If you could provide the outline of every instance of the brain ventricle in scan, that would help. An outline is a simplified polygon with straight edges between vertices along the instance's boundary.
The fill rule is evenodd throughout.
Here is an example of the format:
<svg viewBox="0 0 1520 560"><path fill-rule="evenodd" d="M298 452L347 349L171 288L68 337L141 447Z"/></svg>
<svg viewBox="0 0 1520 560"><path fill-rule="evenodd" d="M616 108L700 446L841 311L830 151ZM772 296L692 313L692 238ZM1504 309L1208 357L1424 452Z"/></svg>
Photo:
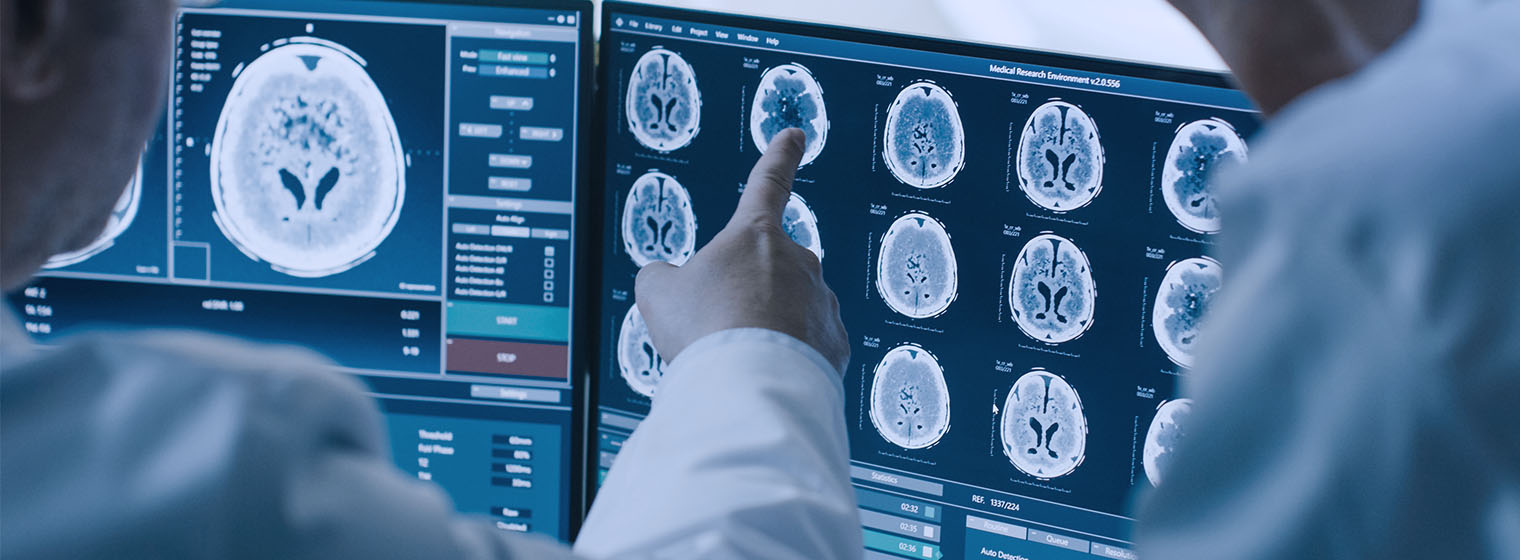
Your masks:
<svg viewBox="0 0 1520 560"><path fill-rule="evenodd" d="M1160 486L1174 459L1177 447L1186 437L1192 409L1192 400L1186 398L1168 401L1159 406L1156 414L1148 428L1143 450L1143 467L1147 478L1153 486Z"/></svg>
<svg viewBox="0 0 1520 560"><path fill-rule="evenodd" d="M869 412L872 423L884 439L897 446L906 449L925 449L938 443L948 430L950 421L950 401L944 373L937 359L923 348L912 344L906 344L889 351L875 370Z"/></svg>
<svg viewBox="0 0 1520 560"><path fill-rule="evenodd" d="M1020 377L1009 392L1001 412L1001 439L1004 453L1019 471L1041 479L1057 478L1072 473L1084 461L1087 432L1087 422L1079 396L1073 387L1063 378L1041 369L1035 369Z"/></svg>
<svg viewBox="0 0 1520 560"><path fill-rule="evenodd" d="M656 350L650 337L649 329L636 305L631 307L623 320L618 340L618 363L622 378L633 391L646 397L654 397L667 365Z"/></svg>
<svg viewBox="0 0 1520 560"><path fill-rule="evenodd" d="M823 249L816 214L800 195L793 192L783 212L782 221L783 229L793 241L812 252L822 261L823 255Z"/></svg>
<svg viewBox="0 0 1520 560"><path fill-rule="evenodd" d="M621 226L624 249L637 266L642 267L658 260L679 266L685 264L695 250L697 224L689 193L674 177L657 171L650 171L635 181L625 202Z"/></svg>
<svg viewBox="0 0 1520 560"><path fill-rule="evenodd" d="M267 261L274 269L296 277L322 277L347 270L370 258L399 221L405 193L405 164L399 133L385 99L358 56L340 45L312 38L296 38L261 55L239 72L222 112L211 148L211 181L216 223L230 240L251 257Z"/></svg>
<svg viewBox="0 0 1520 560"><path fill-rule="evenodd" d="M1087 205L1099 194L1102 186L1104 155L1096 124L1082 108L1068 102L1053 100L1036 109L1024 127L1018 149L1017 166L1021 189L1031 201L1044 208L1057 212L1071 211Z"/></svg>
<svg viewBox="0 0 1520 560"><path fill-rule="evenodd" d="M879 294L892 310L907 317L921 319L938 316L946 311L957 296L958 284L957 263L949 235L942 223L924 213L910 213L896 220L884 235L878 259L876 284Z"/></svg>
<svg viewBox="0 0 1520 560"><path fill-rule="evenodd" d="M789 128L798 128L804 132L806 139L804 154L800 165L805 166L813 162L821 153L826 145L829 128L828 116L821 86L811 72L800 64L784 64L770 69L763 74L752 103L750 125L752 138L758 149L763 153L777 134Z"/></svg>
<svg viewBox="0 0 1520 560"><path fill-rule="evenodd" d="M947 90L931 81L921 81L912 84L902 90L889 108L884 131L884 146L883 157L889 169L897 179L905 184L922 189L943 187L953 181L964 165L966 156L965 133L957 105Z"/></svg>
<svg viewBox="0 0 1520 560"><path fill-rule="evenodd" d="M685 147L694 140L700 129L702 99L693 67L680 55L668 49L656 47L640 57L629 80L626 103L626 112L630 129L639 143L650 149L665 153Z"/></svg>
<svg viewBox="0 0 1520 560"><path fill-rule="evenodd" d="M1193 353L1203 320L1223 282L1221 265L1208 257L1199 257L1174 263L1168 270L1158 291L1152 318L1153 331L1161 347L1172 361L1184 367L1192 367Z"/></svg>
<svg viewBox="0 0 1520 560"><path fill-rule="evenodd" d="M1063 343L1079 337L1091 327L1095 308L1096 290L1088 258L1072 241L1054 234L1042 234L1026 244L1017 257L1010 282L1008 297L1013 317L1022 331L1032 338L1049 343Z"/></svg>
<svg viewBox="0 0 1520 560"><path fill-rule="evenodd" d="M1247 147L1244 140L1229 123L1218 119L1208 119L1188 123L1179 129L1168 152L1162 178L1163 197L1169 209L1181 225L1193 231L1201 233L1217 233L1220 228L1219 211L1210 179L1222 168L1243 163L1247 158Z"/></svg>

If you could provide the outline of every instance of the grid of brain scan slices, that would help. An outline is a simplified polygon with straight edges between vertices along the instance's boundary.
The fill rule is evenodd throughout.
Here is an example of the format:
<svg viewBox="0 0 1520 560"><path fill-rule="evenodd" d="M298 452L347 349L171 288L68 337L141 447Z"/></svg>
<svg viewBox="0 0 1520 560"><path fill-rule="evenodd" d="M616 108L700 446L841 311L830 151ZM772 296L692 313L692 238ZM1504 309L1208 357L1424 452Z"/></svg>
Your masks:
<svg viewBox="0 0 1520 560"><path fill-rule="evenodd" d="M1192 362L1198 323L1223 285L1220 264L1208 257L1219 223L1214 172L1244 160L1258 118L1246 100L1219 79L1062 57L920 42L779 23L610 4L602 49L605 123L604 223L615 224L603 237L603 351L598 362L603 472L610 464L622 439L648 410L667 364L653 347L632 295L638 268L656 260L681 265L718 232L742 193L748 171L773 136L787 127L802 128L808 143L783 225L793 239L819 256L851 335L853 360L845 374L846 412L869 549L887 554L934 558L967 549L991 532L965 529L983 521L996 525L1015 503L1029 523L1008 525L1084 546L1082 552L1124 551L1129 537L1128 498L1136 488L1162 483L1172 448L1185 436L1190 402L1175 395ZM939 503L937 516L910 518L916 534L873 518ZM1009 553L1043 558L1044 549Z"/></svg>

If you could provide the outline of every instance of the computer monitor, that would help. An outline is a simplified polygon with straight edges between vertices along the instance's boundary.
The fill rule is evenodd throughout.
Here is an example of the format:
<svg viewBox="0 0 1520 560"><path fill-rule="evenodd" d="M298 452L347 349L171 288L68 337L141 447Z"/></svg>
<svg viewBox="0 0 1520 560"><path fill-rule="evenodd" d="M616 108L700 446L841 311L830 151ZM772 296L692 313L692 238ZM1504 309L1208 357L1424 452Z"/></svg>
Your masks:
<svg viewBox="0 0 1520 560"><path fill-rule="evenodd" d="M181 9L174 31L174 65L164 120L102 239L87 250L55 258L39 281L12 299L28 330L45 344L64 334L101 326L186 327L313 348L365 383L386 415L395 463L411 475L441 484L461 512L491 517L501 529L569 539L582 513L583 407L572 305L580 278L578 235L587 201L578 196L590 106L591 4L585 1L515 0L511 1L225 0L213 9Z"/></svg>
<svg viewBox="0 0 1520 560"><path fill-rule="evenodd" d="M772 136L790 126L807 132L807 147L783 224L793 238L819 255L851 337L853 360L844 376L845 411L868 558L1132 558L1130 497L1140 488L1165 483L1171 448L1186 434L1190 403L1179 396L1179 380L1187 376L1199 319L1221 283L1221 265L1208 257L1219 227L1210 172L1244 160L1259 118L1251 103L1221 75L1128 63L608 1L603 16L599 107L604 161L600 174L602 286L596 396L599 476L657 396L664 361L654 355L632 297L636 271L650 260L681 262L714 236L736 206L746 175Z"/></svg>

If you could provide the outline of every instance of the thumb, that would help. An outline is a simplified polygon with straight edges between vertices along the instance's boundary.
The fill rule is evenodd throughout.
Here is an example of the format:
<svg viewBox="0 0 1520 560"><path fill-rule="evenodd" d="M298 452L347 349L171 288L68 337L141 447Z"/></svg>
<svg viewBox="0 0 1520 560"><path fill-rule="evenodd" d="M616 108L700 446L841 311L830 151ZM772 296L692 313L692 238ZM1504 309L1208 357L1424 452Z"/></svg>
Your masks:
<svg viewBox="0 0 1520 560"><path fill-rule="evenodd" d="M782 213L790 197L795 173L804 154L806 138L801 129L786 129L775 136L771 143L752 171L730 224L765 223L780 225Z"/></svg>
<svg viewBox="0 0 1520 560"><path fill-rule="evenodd" d="M666 262L658 261L649 264L642 268L637 275L635 285L635 299L640 308L640 312L645 316L646 321L653 310L651 304L659 300L659 294L662 289L668 289L673 286L671 279L674 274L680 268Z"/></svg>

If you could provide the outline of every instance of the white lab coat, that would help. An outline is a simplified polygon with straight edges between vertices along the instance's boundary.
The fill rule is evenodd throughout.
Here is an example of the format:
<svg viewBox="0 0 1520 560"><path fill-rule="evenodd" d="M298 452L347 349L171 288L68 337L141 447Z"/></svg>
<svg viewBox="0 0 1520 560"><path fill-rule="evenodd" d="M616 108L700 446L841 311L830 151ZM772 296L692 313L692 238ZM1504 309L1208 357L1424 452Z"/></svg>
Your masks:
<svg viewBox="0 0 1520 560"><path fill-rule="evenodd" d="M58 558L558 559L589 558L852 558L861 556L859 520L850 486L840 377L815 350L783 334L754 330L726 331L697 342L669 369L651 415L624 448L582 532L576 552L547 540L506 534L484 520L457 515L440 489L402 474L389 460L380 413L354 380L329 371L327 363L303 349L263 346L187 332L104 333L79 337L55 349L34 349L13 318L4 313L0 344L0 556L9 559Z"/></svg>
<svg viewBox="0 0 1520 560"><path fill-rule="evenodd" d="M1227 181L1220 255L1226 274L1225 292L1213 310L1188 392L1196 399L1189 430L1164 485L1141 502L1139 540L1143 559L1520 558L1520 137L1520 3L1508 0L1427 19L1389 53L1359 74L1310 92L1274 119L1254 146L1251 163Z"/></svg>

